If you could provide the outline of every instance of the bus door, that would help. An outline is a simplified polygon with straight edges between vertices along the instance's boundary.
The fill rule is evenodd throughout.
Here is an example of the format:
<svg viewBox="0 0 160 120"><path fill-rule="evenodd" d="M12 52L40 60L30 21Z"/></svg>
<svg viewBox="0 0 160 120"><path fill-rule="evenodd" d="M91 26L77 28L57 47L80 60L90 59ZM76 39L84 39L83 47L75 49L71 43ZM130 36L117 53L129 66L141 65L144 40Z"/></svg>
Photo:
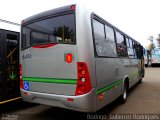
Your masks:
<svg viewBox="0 0 160 120"><path fill-rule="evenodd" d="M5 61L4 62L4 76L3 78L5 86L4 91L5 89L5 98L7 99L11 99L17 97L21 96L20 95L19 78L19 46L18 48L19 44L19 33L16 32L4 31L4 47L3 52Z"/></svg>
<svg viewBox="0 0 160 120"><path fill-rule="evenodd" d="M2 65L3 66L2 62L3 58L2 52L3 42L3 34L1 29L0 31L0 101L4 100L3 99L3 92L4 94L3 89L3 82L2 79L3 69Z"/></svg>
<svg viewBox="0 0 160 120"><path fill-rule="evenodd" d="M139 56L138 56L140 60L140 70L139 70L141 74L140 75L142 76L139 76L143 78L145 73L144 67L145 63L144 56L144 51L143 46L139 46Z"/></svg>

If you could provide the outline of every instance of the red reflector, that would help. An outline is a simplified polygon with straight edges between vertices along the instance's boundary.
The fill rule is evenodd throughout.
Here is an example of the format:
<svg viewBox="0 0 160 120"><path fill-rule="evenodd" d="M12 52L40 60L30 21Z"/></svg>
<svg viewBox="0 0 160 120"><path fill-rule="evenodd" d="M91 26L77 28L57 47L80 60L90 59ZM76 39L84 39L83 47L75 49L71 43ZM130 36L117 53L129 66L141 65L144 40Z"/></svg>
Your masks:
<svg viewBox="0 0 160 120"><path fill-rule="evenodd" d="M73 55L71 53L67 53L69 54L66 54L66 61L67 63L71 63L72 61Z"/></svg>
<svg viewBox="0 0 160 120"><path fill-rule="evenodd" d="M72 9L74 12L75 8L75 5L72 5L71 7L71 11Z"/></svg>
<svg viewBox="0 0 160 120"><path fill-rule="evenodd" d="M103 94L99 94L98 97L99 100L102 100L104 96Z"/></svg>
<svg viewBox="0 0 160 120"><path fill-rule="evenodd" d="M24 95L28 95L28 92L23 92Z"/></svg>
<svg viewBox="0 0 160 120"><path fill-rule="evenodd" d="M67 101L74 101L74 99L72 98L67 98Z"/></svg>

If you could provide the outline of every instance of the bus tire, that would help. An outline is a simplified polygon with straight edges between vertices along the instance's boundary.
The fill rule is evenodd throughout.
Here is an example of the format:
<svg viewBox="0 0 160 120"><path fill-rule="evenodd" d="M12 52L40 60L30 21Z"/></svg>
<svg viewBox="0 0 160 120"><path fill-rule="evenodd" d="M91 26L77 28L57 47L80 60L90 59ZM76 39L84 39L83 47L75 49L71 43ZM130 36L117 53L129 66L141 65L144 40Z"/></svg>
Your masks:
<svg viewBox="0 0 160 120"><path fill-rule="evenodd" d="M124 83L123 88L123 92L121 96L120 97L120 103L122 104L126 102L127 101L128 93L128 84L126 83Z"/></svg>
<svg viewBox="0 0 160 120"><path fill-rule="evenodd" d="M142 79L141 78L138 82L140 85L142 83Z"/></svg>
<svg viewBox="0 0 160 120"><path fill-rule="evenodd" d="M148 67L148 64L145 64L145 67Z"/></svg>

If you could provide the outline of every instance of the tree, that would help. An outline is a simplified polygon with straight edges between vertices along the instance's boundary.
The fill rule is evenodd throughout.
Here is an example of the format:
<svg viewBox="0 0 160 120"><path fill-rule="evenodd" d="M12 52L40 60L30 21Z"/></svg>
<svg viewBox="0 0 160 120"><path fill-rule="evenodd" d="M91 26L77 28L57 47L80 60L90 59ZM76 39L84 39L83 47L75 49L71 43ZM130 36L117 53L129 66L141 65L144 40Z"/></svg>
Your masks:
<svg viewBox="0 0 160 120"><path fill-rule="evenodd" d="M151 51L155 48L155 44L151 42L147 47L149 51Z"/></svg>
<svg viewBox="0 0 160 120"><path fill-rule="evenodd" d="M151 60L152 56L151 52L152 54L152 50L154 50L155 46L155 44L153 42L153 36L149 36L148 39L150 42L150 44L148 44L147 49L147 58L148 62Z"/></svg>

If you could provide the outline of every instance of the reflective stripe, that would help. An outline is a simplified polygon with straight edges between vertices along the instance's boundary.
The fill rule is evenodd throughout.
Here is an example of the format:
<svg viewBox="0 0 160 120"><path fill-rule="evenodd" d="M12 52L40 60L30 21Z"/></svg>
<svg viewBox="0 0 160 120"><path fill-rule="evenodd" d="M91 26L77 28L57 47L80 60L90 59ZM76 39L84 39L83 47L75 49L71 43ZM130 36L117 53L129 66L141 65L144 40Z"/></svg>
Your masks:
<svg viewBox="0 0 160 120"><path fill-rule="evenodd" d="M51 83L55 83L66 84L76 84L77 83L77 79L66 79L52 78L45 78L31 77L22 77L23 82L24 81L37 82Z"/></svg>
<svg viewBox="0 0 160 120"><path fill-rule="evenodd" d="M100 89L96 92L97 95L106 91L113 88L114 87L119 85L123 83L123 80L118 80L120 81L115 82L110 85L107 86Z"/></svg>
<svg viewBox="0 0 160 120"><path fill-rule="evenodd" d="M21 99L21 97L16 97L18 98L15 98L8 100L0 102L0 104L2 104L16 100Z"/></svg>

